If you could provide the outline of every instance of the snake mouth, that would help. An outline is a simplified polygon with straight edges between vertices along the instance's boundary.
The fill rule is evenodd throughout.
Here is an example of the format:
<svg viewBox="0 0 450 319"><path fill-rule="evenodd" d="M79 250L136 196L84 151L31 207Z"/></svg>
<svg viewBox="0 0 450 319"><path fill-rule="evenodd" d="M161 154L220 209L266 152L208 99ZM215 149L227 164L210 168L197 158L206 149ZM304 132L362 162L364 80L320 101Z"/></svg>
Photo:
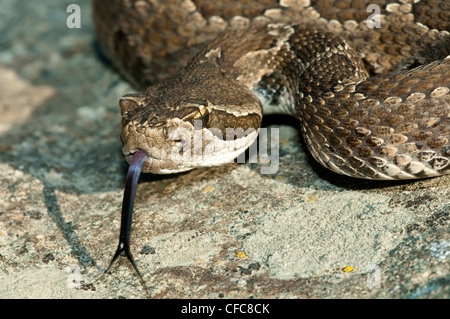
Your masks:
<svg viewBox="0 0 450 319"><path fill-rule="evenodd" d="M145 152L147 151L140 149L138 149L133 151L128 151L124 153L124 155L126 158L131 157L133 157L136 153L141 152L147 155L147 158L153 157L147 153L149 152Z"/></svg>
<svg viewBox="0 0 450 319"><path fill-rule="evenodd" d="M154 156L150 153L143 150L139 149L137 150L129 151L124 154L126 161L131 164L135 155L140 152L145 154L146 158L142 165L142 173L165 174L171 174L175 173L184 172L193 169L193 167L186 166L181 163L165 158L159 158Z"/></svg>
<svg viewBox="0 0 450 319"><path fill-rule="evenodd" d="M136 154L141 152L145 154L146 156L146 158L142 166L143 166L143 172L146 172L144 168L145 168L146 164L148 165L148 163L153 162L164 162L168 161L160 158L158 158L156 157L151 154L150 154L144 150L140 149L136 149L138 150L129 151L125 153L124 154L125 157L128 163L131 164L132 160L135 155Z"/></svg>
<svg viewBox="0 0 450 319"><path fill-rule="evenodd" d="M126 158L128 163L131 163L132 159L134 156L136 154L140 152L144 153L147 156L145 161L144 164L149 161L164 162L170 162L169 160L161 158L156 157L148 152L144 150L140 149L138 149L134 151L129 151L124 154L125 158Z"/></svg>

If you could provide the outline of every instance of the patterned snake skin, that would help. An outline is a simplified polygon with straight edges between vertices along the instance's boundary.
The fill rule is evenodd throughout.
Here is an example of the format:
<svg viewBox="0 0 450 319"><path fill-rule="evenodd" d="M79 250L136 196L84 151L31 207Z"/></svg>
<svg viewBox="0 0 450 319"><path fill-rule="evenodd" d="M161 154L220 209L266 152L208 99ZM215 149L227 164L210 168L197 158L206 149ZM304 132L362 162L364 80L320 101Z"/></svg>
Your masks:
<svg viewBox="0 0 450 319"><path fill-rule="evenodd" d="M450 3L446 1L431 1L291 0L235 0L219 1L197 0L93 0L94 16L100 42L106 53L126 77L138 87L145 89L139 93L127 95L121 99L123 151L129 163L135 152L142 150L149 155L143 166L143 172L170 173L227 162L245 149L256 138L263 113L286 113L298 117L305 142L316 160L334 172L364 179L411 179L450 174ZM170 149L187 141L173 136L171 129L182 128L194 135L199 129L214 145L229 127L257 131L247 136L234 135L235 152L221 153L180 165L170 159ZM209 142L204 141L197 151L205 152ZM201 121L201 128L195 127L195 120Z"/></svg>

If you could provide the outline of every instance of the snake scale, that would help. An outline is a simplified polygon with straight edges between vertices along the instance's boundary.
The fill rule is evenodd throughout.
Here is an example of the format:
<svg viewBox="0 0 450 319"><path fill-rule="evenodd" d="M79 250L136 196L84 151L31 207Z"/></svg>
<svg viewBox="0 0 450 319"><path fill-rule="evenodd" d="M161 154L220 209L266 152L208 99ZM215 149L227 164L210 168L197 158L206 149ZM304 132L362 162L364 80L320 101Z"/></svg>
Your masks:
<svg viewBox="0 0 450 319"><path fill-rule="evenodd" d="M138 176L140 171L165 174L229 162L245 150L257 137L263 113L283 113L298 117L304 140L313 157L324 166L337 173L364 179L412 179L450 174L450 5L449 1L391 0L229 0L218 1L199 0L93 0L93 15L100 43L106 54L128 80L142 91L126 95L119 102L122 116L121 135L124 155L136 170L131 175ZM122 239L116 255L124 250L128 255L129 233L132 205L136 184L129 187L131 202L123 211L129 220L123 218ZM174 149L180 150L177 155L192 154L183 161L174 160ZM227 135L230 128L235 131L231 139ZM201 145L194 145L199 136Z"/></svg>

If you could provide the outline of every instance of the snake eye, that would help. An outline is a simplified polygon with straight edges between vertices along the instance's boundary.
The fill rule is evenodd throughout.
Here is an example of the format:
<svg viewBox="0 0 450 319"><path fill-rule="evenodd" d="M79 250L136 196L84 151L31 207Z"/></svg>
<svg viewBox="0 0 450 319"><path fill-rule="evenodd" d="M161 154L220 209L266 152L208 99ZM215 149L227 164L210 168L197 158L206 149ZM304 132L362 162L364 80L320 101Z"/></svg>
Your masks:
<svg viewBox="0 0 450 319"><path fill-rule="evenodd" d="M199 124L194 121L201 121L201 127L200 129L209 127L208 126L209 120L209 113L207 109L205 108L200 109L196 107L193 107L189 108L191 112L186 115L182 117L182 120L187 122L194 126L195 129L197 129L198 125Z"/></svg>

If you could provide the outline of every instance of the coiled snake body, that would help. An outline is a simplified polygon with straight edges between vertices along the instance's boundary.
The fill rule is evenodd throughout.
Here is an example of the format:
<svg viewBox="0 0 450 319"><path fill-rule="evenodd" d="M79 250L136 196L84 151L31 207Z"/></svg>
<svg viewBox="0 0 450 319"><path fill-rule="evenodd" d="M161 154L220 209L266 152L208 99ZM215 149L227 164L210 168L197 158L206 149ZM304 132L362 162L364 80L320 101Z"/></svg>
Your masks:
<svg viewBox="0 0 450 319"><path fill-rule="evenodd" d="M280 112L298 116L305 141L316 160L337 173L368 179L412 179L447 174L450 170L450 62L449 3L385 3L378 1L374 8L380 10L371 29L367 8L374 1L313 1L291 0L229 1L217 2L184 0L174 1L100 1L94 1L94 15L100 40L110 57L133 82L142 85L162 80L137 94L131 94L121 98L123 151L129 162L136 151L143 150L150 156L143 164L143 172L169 173L228 162L246 149L256 137L263 112ZM182 162L173 160L173 149L177 147L193 152ZM226 128L240 129L249 134L235 134L231 140L226 135ZM197 47L210 40L180 71L178 65L186 62ZM202 146L194 148L194 139L198 130L202 130ZM174 133L180 128L190 136L192 143ZM195 119L203 125L194 128ZM177 62L163 64L164 59Z"/></svg>
<svg viewBox="0 0 450 319"><path fill-rule="evenodd" d="M263 112L280 112L298 116L305 141L316 160L337 173L368 179L407 179L441 175L450 172L450 61L449 6L445 1L435 7L420 2L415 4L377 4L381 14L375 16L373 29L365 19L371 14L366 9L371 3L367 1L287 1L233 1L215 2L182 0L178 1L116 1L94 1L94 15L101 42L110 56L134 83L144 84L159 80L165 76L163 80L139 93L126 96L121 99L123 151L129 162L136 151L143 150L149 155L143 166L143 172L169 173L228 162L246 149L256 137ZM162 58L188 60L191 50L213 38L190 60L185 68L172 75L177 68L166 62L165 72L161 71ZM191 152L183 161L173 160L173 149ZM194 149L194 138L201 129L202 145ZM227 128L241 129L246 133L227 136ZM429 28L419 21L431 22L430 15L436 24ZM187 135L177 136L176 129L182 129ZM203 125L194 128L195 120Z"/></svg>
<svg viewBox="0 0 450 319"><path fill-rule="evenodd" d="M315 159L334 172L364 179L411 179L450 174L450 3L444 1L379 0L375 1L339 0L235 0L219 1L197 0L93 0L94 17L100 42L110 58L129 80L144 89L138 93L124 96L120 101L122 117L121 137L124 155L131 164L130 175L136 177L141 167L144 172L171 173L229 162L245 150L257 136L263 113L285 113L298 117L305 142ZM134 265L128 248L132 206L137 180L127 183L122 219L121 238L114 260L123 250Z"/></svg>

